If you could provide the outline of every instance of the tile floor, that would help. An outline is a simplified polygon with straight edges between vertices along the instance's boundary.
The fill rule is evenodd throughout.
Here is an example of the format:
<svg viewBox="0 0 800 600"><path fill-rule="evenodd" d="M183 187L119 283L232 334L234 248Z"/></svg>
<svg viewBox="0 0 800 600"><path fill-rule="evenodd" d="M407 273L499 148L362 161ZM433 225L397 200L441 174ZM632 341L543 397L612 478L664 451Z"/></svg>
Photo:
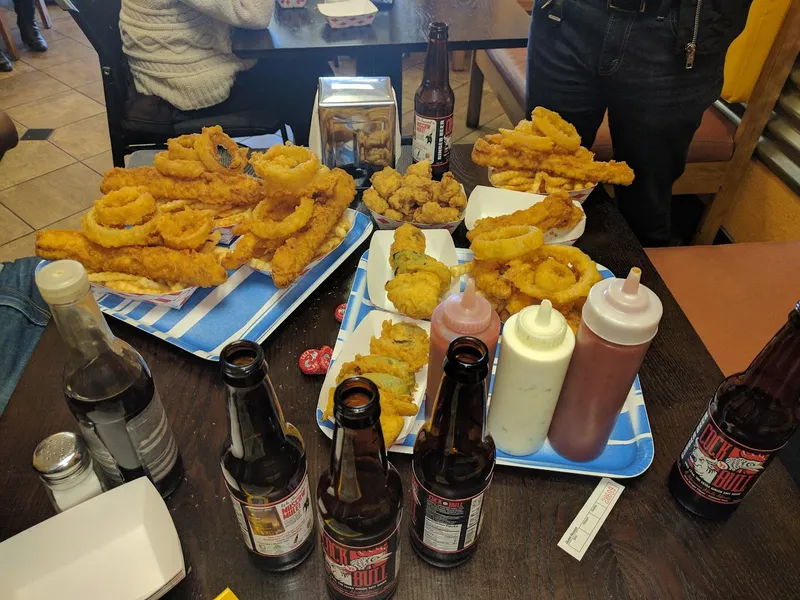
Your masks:
<svg viewBox="0 0 800 600"><path fill-rule="evenodd" d="M11 0L0 0L0 16L11 28L21 54L11 73L0 73L0 106L14 121L21 136L30 128L54 129L46 141L24 141L7 153L0 164L0 262L34 254L35 231L45 228L78 228L82 216L97 197L102 174L113 166L111 156L99 62L89 42L68 14L55 6L48 6L53 22L52 30L41 29L50 47L46 53L37 54L29 51L21 43ZM495 96L488 87L484 91L480 129L473 130L466 127L465 122L469 84L469 69L451 73L451 82L456 98L454 143L469 143L479 136L511 125ZM413 116L413 96L421 81L423 54L415 54L404 60L403 87L404 113L401 121L403 133L409 135ZM346 61L340 61L340 66L345 72L353 67Z"/></svg>

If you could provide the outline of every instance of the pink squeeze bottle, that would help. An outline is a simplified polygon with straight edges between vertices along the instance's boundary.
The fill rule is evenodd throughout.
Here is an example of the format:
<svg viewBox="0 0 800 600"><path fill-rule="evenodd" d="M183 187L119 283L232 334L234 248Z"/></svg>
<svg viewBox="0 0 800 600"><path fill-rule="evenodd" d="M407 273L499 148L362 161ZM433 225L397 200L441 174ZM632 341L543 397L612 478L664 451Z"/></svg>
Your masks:
<svg viewBox="0 0 800 600"><path fill-rule="evenodd" d="M476 293L474 281L469 280L463 293L453 294L436 307L431 317L430 345L425 407L425 421L430 420L433 401L436 397L442 376L443 362L449 345L455 338L467 335L478 338L485 343L489 351L490 365L493 363L500 332L500 319L487 300Z"/></svg>
<svg viewBox="0 0 800 600"><path fill-rule="evenodd" d="M626 279L612 278L599 282L592 287L582 310L582 318L576 337L576 345L556 407L548 434L551 446L562 456L570 460L582 462L596 459L604 450L644 357L657 330L663 310L661 302L653 292L640 283L641 269L633 267Z"/></svg>

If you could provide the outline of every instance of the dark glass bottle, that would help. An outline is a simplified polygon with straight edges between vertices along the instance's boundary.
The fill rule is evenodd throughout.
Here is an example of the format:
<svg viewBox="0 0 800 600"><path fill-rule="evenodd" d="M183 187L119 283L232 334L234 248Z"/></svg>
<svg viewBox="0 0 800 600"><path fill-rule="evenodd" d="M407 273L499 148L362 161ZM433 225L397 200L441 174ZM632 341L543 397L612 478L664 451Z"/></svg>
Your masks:
<svg viewBox="0 0 800 600"><path fill-rule="evenodd" d="M232 502L235 514L251 557L260 568L269 571L284 571L295 567L308 557L315 544L313 507L310 492L304 443L297 429L285 420L269 376L261 347L251 341L236 341L223 348L220 358L223 379L227 387L227 407L229 434L221 452L221 468Z"/></svg>
<svg viewBox="0 0 800 600"><path fill-rule="evenodd" d="M36 281L43 298L51 307L53 318L68 349L68 353L63 375L66 401L108 486L112 487L146 475L164 498L170 495L183 479L184 470L176 443L148 366L135 349L113 335L91 291L87 274L83 266L75 260L54 261L36 274Z"/></svg>
<svg viewBox="0 0 800 600"><path fill-rule="evenodd" d="M418 433L414 447L412 471L411 520L410 524L412 548L427 562L437 567L453 567L466 562L476 551L486 494L492 478L496 455L495 444L486 429L486 421L489 362L488 350L484 342L472 337L458 337L450 343L444 362L443 375L430 419Z"/></svg>
<svg viewBox="0 0 800 600"><path fill-rule="evenodd" d="M335 390L334 401L335 424L329 469L320 476L317 491L317 508L320 520L327 589L331 597L337 600L360 598L383 600L392 597L397 589L399 568L399 527L402 517L402 486L400 476L387 459L380 419L379 391L375 384L365 378L355 377L344 380Z"/></svg>
<svg viewBox="0 0 800 600"><path fill-rule="evenodd" d="M414 118L412 158L415 163L430 160L434 179L439 179L449 168L455 97L449 82L449 70L447 44L448 28L447 23L435 22L429 25L429 42L424 67L422 83L415 93L414 104Z"/></svg>
<svg viewBox="0 0 800 600"><path fill-rule="evenodd" d="M671 493L684 507L701 517L719 519L727 517L738 507L770 462L800 425L800 303L798 303L785 324L758 355L745 372L728 377L720 385L673 468L668 483Z"/></svg>

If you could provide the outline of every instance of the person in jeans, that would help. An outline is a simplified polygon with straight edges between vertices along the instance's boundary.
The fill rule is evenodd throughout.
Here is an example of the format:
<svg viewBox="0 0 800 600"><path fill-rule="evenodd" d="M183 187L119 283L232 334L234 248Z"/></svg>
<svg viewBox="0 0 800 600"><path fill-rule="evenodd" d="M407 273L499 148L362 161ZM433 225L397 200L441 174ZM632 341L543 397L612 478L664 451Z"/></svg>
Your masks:
<svg viewBox="0 0 800 600"><path fill-rule="evenodd" d="M706 109L720 96L723 80L723 68L727 48L745 26L750 0L551 0L535 0L528 43L527 110L539 105L557 111L577 128L584 146L590 149L607 109L615 160L626 161L635 171L635 181L629 187L617 186L615 192L619 208L644 246L670 245L672 184L684 171L688 147Z"/></svg>
<svg viewBox="0 0 800 600"><path fill-rule="evenodd" d="M33 52L44 52L48 49L48 45L41 35L35 22L34 17L35 11L34 0L14 0L14 8L17 15L17 24L20 31L20 36L24 44ZM13 66L7 55L0 49L0 72L9 72L13 70Z"/></svg>
<svg viewBox="0 0 800 600"><path fill-rule="evenodd" d="M19 141L18 132L12 120L4 111L0 110L0 161L7 151L15 147Z"/></svg>

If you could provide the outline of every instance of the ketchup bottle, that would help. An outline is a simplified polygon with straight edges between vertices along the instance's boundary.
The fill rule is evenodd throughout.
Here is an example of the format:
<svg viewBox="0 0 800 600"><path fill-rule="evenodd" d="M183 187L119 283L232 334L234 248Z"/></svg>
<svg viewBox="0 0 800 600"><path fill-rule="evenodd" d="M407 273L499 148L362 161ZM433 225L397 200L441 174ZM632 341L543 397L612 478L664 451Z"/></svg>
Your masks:
<svg viewBox="0 0 800 600"><path fill-rule="evenodd" d="M462 336L470 336L478 338L487 346L490 366L493 361L500 332L500 319L487 300L476 293L474 281L470 280L464 292L459 294L453 294L436 307L431 318L430 344L426 396L424 412L426 422L431 418L433 401L436 397L442 377L443 363L449 344L455 339Z"/></svg>
<svg viewBox="0 0 800 600"><path fill-rule="evenodd" d="M553 448L562 456L573 461L592 461L603 452L643 359L656 332L663 310L661 302L651 290L640 284L641 269L633 267L626 279L612 278L599 282L592 287L582 311L582 318L576 337L576 345L548 433L548 438Z"/></svg>

